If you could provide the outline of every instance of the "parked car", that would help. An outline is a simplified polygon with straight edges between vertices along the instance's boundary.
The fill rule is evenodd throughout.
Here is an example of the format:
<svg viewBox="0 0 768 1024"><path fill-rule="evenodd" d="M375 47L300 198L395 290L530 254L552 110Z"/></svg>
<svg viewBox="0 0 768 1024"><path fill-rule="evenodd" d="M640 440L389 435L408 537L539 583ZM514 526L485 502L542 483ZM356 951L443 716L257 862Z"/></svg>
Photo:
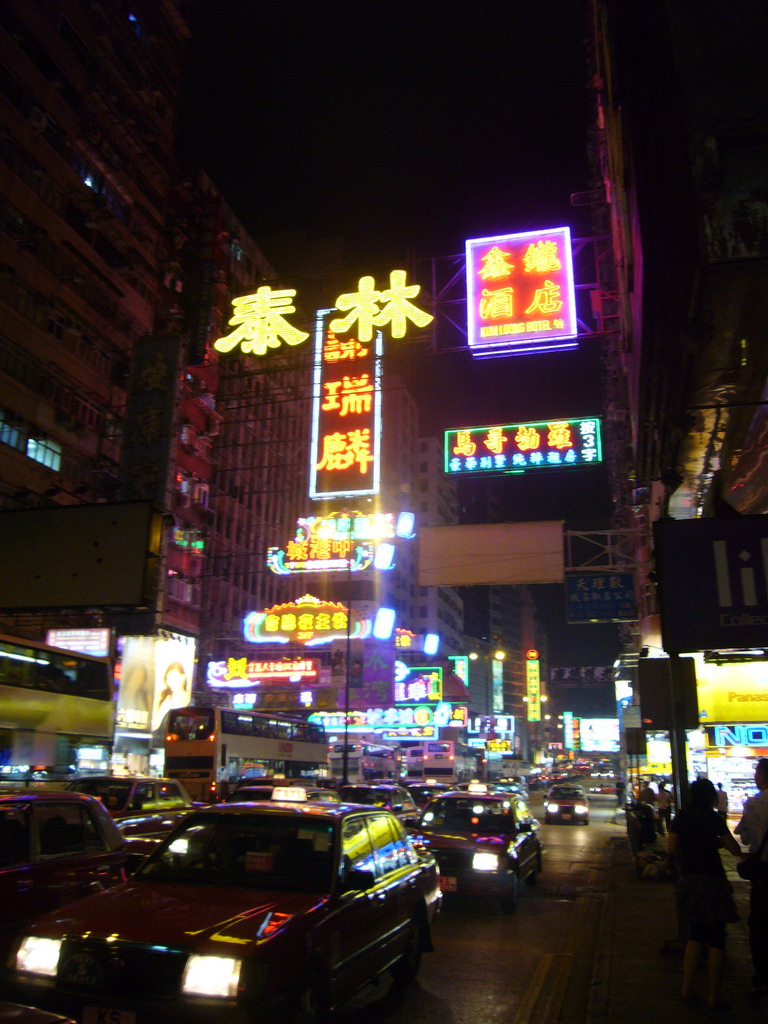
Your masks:
<svg viewBox="0 0 768 1024"><path fill-rule="evenodd" d="M126 879L127 852L123 839L113 820L97 799L80 794L58 791L33 791L0 796L0 905L3 909L0 925L0 964L17 933L36 917L79 898L101 891Z"/></svg>
<svg viewBox="0 0 768 1024"><path fill-rule="evenodd" d="M155 812L189 810L202 805L193 802L179 780L141 776L94 775L73 780L67 788L72 791L89 794L100 799L113 818L117 819Z"/></svg>
<svg viewBox="0 0 768 1024"><path fill-rule="evenodd" d="M589 824L589 804L587 794L582 786L573 784L562 784L551 787L544 801L545 815L545 823L558 823L569 822L575 824Z"/></svg>
<svg viewBox="0 0 768 1024"><path fill-rule="evenodd" d="M542 858L538 821L531 815L526 800L514 794L495 794L476 784L476 791L454 791L438 797L428 803L411 834L417 849L433 853L440 867L440 886L444 894L475 896L490 896L498 898L504 911L511 912L517 906L520 882L534 878L541 868Z"/></svg>
<svg viewBox="0 0 768 1024"><path fill-rule="evenodd" d="M89 1021L129 1021L138 1024L285 1022L314 1023L385 970L402 984L417 974L422 952L431 949L431 924L441 905L437 866L431 854L419 855L398 820L387 810L339 805L272 803L221 804L191 812L127 882L110 891L38 919L21 938L6 982L13 999L33 997L38 1004Z"/></svg>
<svg viewBox="0 0 768 1024"><path fill-rule="evenodd" d="M351 784L338 788L339 798L342 802L380 807L384 807L390 811L404 824L414 824L418 817L419 809L412 795L406 787L393 784Z"/></svg>

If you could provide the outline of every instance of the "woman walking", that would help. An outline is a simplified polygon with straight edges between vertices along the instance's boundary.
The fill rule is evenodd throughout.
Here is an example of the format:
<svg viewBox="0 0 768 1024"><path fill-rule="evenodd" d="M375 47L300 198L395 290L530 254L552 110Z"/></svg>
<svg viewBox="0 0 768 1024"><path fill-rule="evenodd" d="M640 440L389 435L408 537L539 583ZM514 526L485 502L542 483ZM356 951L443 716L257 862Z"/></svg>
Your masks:
<svg viewBox="0 0 768 1024"><path fill-rule="evenodd" d="M696 1002L695 982L697 970L705 952L707 968L706 1003L712 1009L724 1009L721 990L726 932L726 924L738 921L738 915L719 852L722 847L737 857L741 855L741 848L729 830L726 822L716 811L717 794L714 786L709 779L699 779L691 784L688 803L674 816L668 838L668 853L677 860L680 877L675 885L679 916L686 929L687 939L683 964L682 999L687 1002Z"/></svg>

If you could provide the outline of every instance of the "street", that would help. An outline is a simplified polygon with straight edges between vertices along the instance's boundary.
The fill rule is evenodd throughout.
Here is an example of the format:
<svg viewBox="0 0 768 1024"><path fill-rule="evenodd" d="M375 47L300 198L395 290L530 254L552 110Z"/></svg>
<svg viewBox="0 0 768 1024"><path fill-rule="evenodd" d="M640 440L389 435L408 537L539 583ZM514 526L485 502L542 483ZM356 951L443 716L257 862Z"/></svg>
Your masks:
<svg viewBox="0 0 768 1024"><path fill-rule="evenodd" d="M624 833L625 823L614 824L615 797L593 797L588 826L542 825L543 870L535 885L523 885L517 911L507 916L494 902L447 901L432 933L436 952L424 955L417 980L399 993L387 977L372 985L338 1013L337 1024L386 1024L417 1020L425 1024L495 1024L501 1022L545 1024L562 1012L564 1020L580 1022L586 1009L601 902L605 892L610 836ZM542 797L536 794L530 802L535 815L543 821ZM567 985L572 1006L562 1007Z"/></svg>

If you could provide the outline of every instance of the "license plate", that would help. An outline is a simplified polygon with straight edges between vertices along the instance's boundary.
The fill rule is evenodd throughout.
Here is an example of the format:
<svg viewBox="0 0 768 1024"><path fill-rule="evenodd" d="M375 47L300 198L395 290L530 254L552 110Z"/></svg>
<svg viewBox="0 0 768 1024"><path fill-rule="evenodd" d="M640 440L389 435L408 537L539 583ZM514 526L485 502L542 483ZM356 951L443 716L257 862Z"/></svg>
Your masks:
<svg viewBox="0 0 768 1024"><path fill-rule="evenodd" d="M562 816L563 820L570 820L573 816L569 813L563 813Z"/></svg>
<svg viewBox="0 0 768 1024"><path fill-rule="evenodd" d="M439 878L439 886L441 891L455 892L457 889L457 879L454 877L441 875Z"/></svg>
<svg viewBox="0 0 768 1024"><path fill-rule="evenodd" d="M81 1024L135 1024L136 1020L135 1012L107 1008L91 1007L84 1007Z"/></svg>

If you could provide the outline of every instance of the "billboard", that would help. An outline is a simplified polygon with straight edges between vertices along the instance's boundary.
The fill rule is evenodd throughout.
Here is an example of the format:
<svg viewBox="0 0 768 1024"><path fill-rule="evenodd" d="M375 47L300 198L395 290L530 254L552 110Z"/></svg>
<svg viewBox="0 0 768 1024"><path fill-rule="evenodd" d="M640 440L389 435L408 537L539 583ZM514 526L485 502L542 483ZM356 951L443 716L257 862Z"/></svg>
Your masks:
<svg viewBox="0 0 768 1024"><path fill-rule="evenodd" d="M331 330L330 323L338 310L318 310L315 334L315 348L309 497L313 499L338 498L378 494L380 485L381 434L381 359L383 351L383 337L380 331L375 332L369 341L362 342L348 328L345 332Z"/></svg>
<svg viewBox="0 0 768 1024"><path fill-rule="evenodd" d="M163 638L152 636L122 637L122 648L116 722L118 729L136 732L153 732L160 727L167 711L188 705L191 701L191 688L195 662L196 642L191 637Z"/></svg>
<svg viewBox="0 0 768 1024"><path fill-rule="evenodd" d="M150 605L155 601L159 579L159 558L163 531L162 516L149 501L128 502L0 511L0 553L3 569L3 585L0 589L0 610L11 611L110 607L124 609Z"/></svg>
<svg viewBox="0 0 768 1024"><path fill-rule="evenodd" d="M294 536L283 548L273 546L268 548L267 565L272 572L281 575L316 572L361 572L373 565L379 543L395 539L395 517L393 513L351 511L353 512L337 512L324 516L311 516L298 519ZM394 560L387 568L394 568Z"/></svg>
<svg viewBox="0 0 768 1024"><path fill-rule="evenodd" d="M423 586L508 585L563 582L564 576L563 527L562 521L540 521L542 522L423 527L420 532L419 557L419 584Z"/></svg>
<svg viewBox="0 0 768 1024"><path fill-rule="evenodd" d="M468 343L475 356L507 355L576 348L577 325L570 231L568 226L466 240Z"/></svg>
<svg viewBox="0 0 768 1024"><path fill-rule="evenodd" d="M619 723L618 718L581 718L580 723L580 749L585 752L597 752L614 753L619 751Z"/></svg>
<svg viewBox="0 0 768 1024"><path fill-rule="evenodd" d="M454 429L445 431L444 448L444 470L448 475L515 474L547 468L560 469L575 466L599 465L602 461L601 423L599 418L587 418Z"/></svg>
<svg viewBox="0 0 768 1024"><path fill-rule="evenodd" d="M694 654L692 659L695 663L699 721L703 724L718 723L765 723L768 719L768 662L718 664L707 661L699 654Z"/></svg>
<svg viewBox="0 0 768 1024"><path fill-rule="evenodd" d="M657 567L662 637L664 649L670 652L690 652L761 648L765 647L768 622L768 516L762 515L732 519L659 520L654 525L654 542Z"/></svg>

